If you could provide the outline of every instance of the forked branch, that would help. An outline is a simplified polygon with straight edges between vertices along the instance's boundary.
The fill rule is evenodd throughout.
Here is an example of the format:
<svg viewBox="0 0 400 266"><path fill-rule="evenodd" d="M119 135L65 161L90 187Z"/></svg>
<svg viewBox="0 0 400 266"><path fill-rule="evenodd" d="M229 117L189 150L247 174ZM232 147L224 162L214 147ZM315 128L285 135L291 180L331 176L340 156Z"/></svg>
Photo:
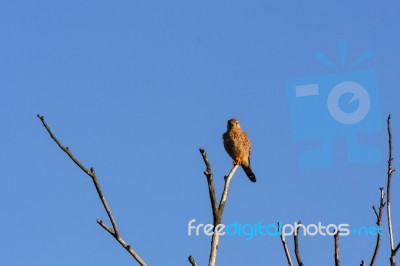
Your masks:
<svg viewBox="0 0 400 266"><path fill-rule="evenodd" d="M213 175L209 161L207 157L206 151L203 149L199 149L206 167L206 169L204 173L207 179L208 186L211 205L212 207L213 218L214 234L212 235L210 255L209 258L209 266L214 266L216 262L216 259L219 241L219 234L215 233L217 226L221 224L222 216L227 199L230 184L231 180L237 169L240 165L234 165L229 174L225 178L225 182L223 192L222 192L219 205L216 200L214 184L213 179ZM195 265L195 262L192 256L189 256L189 262L193 265Z"/></svg>
<svg viewBox="0 0 400 266"><path fill-rule="evenodd" d="M374 251L370 264L370 266L373 266L375 262L378 252L380 244L381 237L380 230L379 230L382 226L382 217L383 209L385 205L384 200L385 192L384 194L384 189L382 186L380 189L380 200L378 212L375 207L375 206L372 207L376 216L376 224L378 227L378 231L379 229L377 236L376 243Z"/></svg>
<svg viewBox="0 0 400 266"><path fill-rule="evenodd" d="M72 161L86 174L91 178L96 189L97 193L104 208L107 214L112 225L112 228L108 227L103 221L98 219L97 222L100 226L113 236L131 255L140 265L144 266L148 265L144 261L133 249L130 245L125 242L125 241L120 235L115 219L107 202L102 191L96 175L95 171L93 167L88 170L72 153L69 148L63 145L57 138L53 133L50 128L47 124L43 116L38 114L37 116L41 121L43 125L53 140L59 147L63 151L67 154Z"/></svg>

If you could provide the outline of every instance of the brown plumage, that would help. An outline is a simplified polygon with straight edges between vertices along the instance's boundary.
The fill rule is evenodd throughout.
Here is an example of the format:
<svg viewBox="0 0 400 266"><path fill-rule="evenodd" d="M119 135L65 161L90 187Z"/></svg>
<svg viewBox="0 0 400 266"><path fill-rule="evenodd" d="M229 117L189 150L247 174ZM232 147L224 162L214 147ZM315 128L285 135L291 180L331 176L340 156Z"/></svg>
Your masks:
<svg viewBox="0 0 400 266"><path fill-rule="evenodd" d="M256 182L256 178L250 166L250 160L251 142L249 138L245 132L241 128L238 119L229 119L227 125L227 131L223 135L223 141L225 149L232 159L234 164L240 164L248 177L252 182Z"/></svg>

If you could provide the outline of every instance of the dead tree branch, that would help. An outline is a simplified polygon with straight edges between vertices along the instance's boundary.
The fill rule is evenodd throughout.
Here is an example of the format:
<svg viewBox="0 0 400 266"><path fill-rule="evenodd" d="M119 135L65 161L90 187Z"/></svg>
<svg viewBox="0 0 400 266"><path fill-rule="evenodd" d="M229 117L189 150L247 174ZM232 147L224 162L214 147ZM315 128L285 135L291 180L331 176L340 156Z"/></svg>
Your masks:
<svg viewBox="0 0 400 266"><path fill-rule="evenodd" d="M107 214L112 225L112 228L108 227L103 221L98 219L97 222L100 226L113 236L120 244L123 248L127 250L131 255L140 265L144 266L148 265L144 261L133 249L130 245L125 242L125 241L120 235L115 219L107 202L102 191L96 175L95 171L93 167L88 170L83 164L79 162L79 161L71 152L68 147L64 146L56 137L52 132L50 128L47 124L43 116L38 114L37 116L41 121L43 125L53 140L59 147L63 151L67 154L72 161L86 174L91 178L95 187L101 202Z"/></svg>
<svg viewBox="0 0 400 266"><path fill-rule="evenodd" d="M213 180L213 175L211 170L211 166L206 154L206 151L202 149L200 149L200 152L202 156L204 162L206 166L206 171L205 169L204 174L207 178L208 187L209 189L209 193L212 210L214 221L214 223L218 223L218 221L214 219L219 216L218 215L218 207L216 198L215 193L214 185Z"/></svg>
<svg viewBox="0 0 400 266"><path fill-rule="evenodd" d="M381 228L382 224L382 217L383 209L385 205L384 200L385 192L384 194L384 189L382 186L380 189L380 200L378 212L375 207L375 206L372 207L376 216L376 223L378 227L378 229ZM375 262L375 260L377 256L380 244L381 236L380 231L378 231L375 248L374 251L370 264L370 266L373 266Z"/></svg>
<svg viewBox="0 0 400 266"><path fill-rule="evenodd" d="M283 246L286 258L289 266L293 266L293 264L290 254L286 241L281 232L280 237L281 241ZM280 228L280 224L278 221L278 228Z"/></svg>
<svg viewBox="0 0 400 266"><path fill-rule="evenodd" d="M339 252L339 231L337 231L334 236L334 249L335 247L334 254L335 262L335 266L339 266L340 265Z"/></svg>
<svg viewBox="0 0 400 266"><path fill-rule="evenodd" d="M390 258L391 266L395 266L396 264L396 254L399 248L400 243L398 244L396 248L395 249L394 242L393 231L392 227L391 206L391 189L390 191L391 185L391 179L392 175L395 171L395 169L392 169L392 163L393 159L392 154L392 137L390 123L391 116L389 115L388 114L387 123L388 140L389 150L388 159L387 178L386 199L387 214L388 222L388 227L390 239L390 248L391 250L390 255L391 253Z"/></svg>
<svg viewBox="0 0 400 266"><path fill-rule="evenodd" d="M209 259L209 266L214 266L216 262L216 258L218 249L219 239L219 234L215 233L217 226L221 224L222 216L226 202L228 194L230 184L231 180L237 169L240 165L234 165L229 174L225 178L225 183L223 191L220 200L219 204L217 204L215 193L212 170L211 171L211 166L207 157L206 151L203 149L199 149L206 167L204 173L207 179L210 199L212 208L213 217L214 233L212 237L211 243L211 247ZM190 263L193 265L194 260L193 258L193 262L190 260L191 256L189 258Z"/></svg>
<svg viewBox="0 0 400 266"><path fill-rule="evenodd" d="M223 192L221 196L221 197L218 209L220 217L221 218L223 213L227 198L230 184L232 178L239 166L240 165L234 165L228 175L228 176L225 177L225 182Z"/></svg>
<svg viewBox="0 0 400 266"><path fill-rule="evenodd" d="M298 263L299 266L304 266L304 265L301 259L300 254L298 239L299 235L298 237L299 227L296 227L296 231L294 235L294 246L296 259ZM299 220L297 224L301 224L301 220L300 222Z"/></svg>
<svg viewBox="0 0 400 266"><path fill-rule="evenodd" d="M197 264L195 260L192 256L189 256L188 259L192 266L197 266Z"/></svg>

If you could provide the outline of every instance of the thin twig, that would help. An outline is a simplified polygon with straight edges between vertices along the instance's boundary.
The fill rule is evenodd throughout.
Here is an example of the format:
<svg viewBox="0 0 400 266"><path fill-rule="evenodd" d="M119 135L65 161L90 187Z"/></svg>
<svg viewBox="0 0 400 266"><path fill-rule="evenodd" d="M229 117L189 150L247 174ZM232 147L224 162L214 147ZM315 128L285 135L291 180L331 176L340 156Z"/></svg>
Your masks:
<svg viewBox="0 0 400 266"><path fill-rule="evenodd" d="M376 216L377 219L379 216L379 215L375 207L376 206L372 206L372 208Z"/></svg>
<svg viewBox="0 0 400 266"><path fill-rule="evenodd" d="M286 258L289 266L293 266L293 264L290 254L286 241L281 232L280 237L281 241L283 246ZM280 228L280 224L278 221L278 228Z"/></svg>
<svg viewBox="0 0 400 266"><path fill-rule="evenodd" d="M114 237L120 245L130 253L137 261L140 265L145 266L146 266L146 264L139 256L129 244L127 244L125 240L120 236L116 237L112 229L105 224L102 220L97 220L97 223L104 229Z"/></svg>
<svg viewBox="0 0 400 266"><path fill-rule="evenodd" d="M387 213L388 223L388 227L390 239L390 245L391 253L390 258L391 266L395 266L396 264L396 255L398 248L394 246L394 241L392 225L391 208L391 189L390 191L391 185L391 177L395 170L393 169L392 168L392 163L393 159L392 154L392 137L390 123L391 115L388 115L387 122L388 142L389 148L388 146L389 151L388 158L387 179L386 200Z"/></svg>
<svg viewBox="0 0 400 266"><path fill-rule="evenodd" d="M43 116L38 114L37 116L41 121L43 125L49 134L50 136L59 147L63 151L67 154L72 161L86 174L91 178L95 187L101 202L111 222L113 229L110 228L106 225L101 220L97 220L97 223L101 226L115 238L134 258L140 265L145 266L147 265L142 258L131 248L120 235L115 219L107 202L102 191L96 175L95 171L93 167L89 170L81 163L79 161L71 152L68 147L64 146L56 137L52 132L50 128L47 124Z"/></svg>
<svg viewBox="0 0 400 266"><path fill-rule="evenodd" d="M41 121L43 125L49 134L50 136L60 148L60 149L64 151L77 166L85 173L90 177L91 177L100 198L103 205L112 224L116 236L119 236L119 231L116 223L114 218L101 190L99 183L98 183L96 175L94 169L92 168L89 170L81 164L71 152L68 147L64 146L55 136L47 124L44 118L45 117L38 114L37 116Z"/></svg>
<svg viewBox="0 0 400 266"><path fill-rule="evenodd" d="M394 251L394 254L396 254L400 247L400 243L399 242Z"/></svg>
<svg viewBox="0 0 400 266"><path fill-rule="evenodd" d="M339 231L337 231L334 236L334 244L335 248L334 253L335 262L335 266L339 266L340 265L339 252Z"/></svg>
<svg viewBox="0 0 400 266"><path fill-rule="evenodd" d="M195 260L192 256L189 256L188 259L192 266L197 266L197 264Z"/></svg>
<svg viewBox="0 0 400 266"><path fill-rule="evenodd" d="M99 183L96 176L94 168L92 167L90 170L90 176L91 176L97 192L100 199L105 209L112 224L114 231L116 239L117 238L120 236L118 227L117 226L115 219L112 214L111 210L103 194Z"/></svg>
<svg viewBox="0 0 400 266"><path fill-rule="evenodd" d="M301 259L300 254L298 239L299 235L298 237L299 227L296 227L296 231L294 235L294 242L295 254L297 262L299 266L304 266L304 265ZM301 220L300 222L299 220L297 224L301 224Z"/></svg>
<svg viewBox="0 0 400 266"><path fill-rule="evenodd" d="M380 189L380 198L379 209L377 213L375 206L373 206L373 209L376 215L377 220L376 221L376 225L378 226L378 230L379 230L377 235L375 248L374 251L370 264L370 266L373 266L375 262L378 252L380 244L381 237L380 230L382 223L382 217L383 209L385 205L384 200L385 192L384 194L384 189L382 186Z"/></svg>

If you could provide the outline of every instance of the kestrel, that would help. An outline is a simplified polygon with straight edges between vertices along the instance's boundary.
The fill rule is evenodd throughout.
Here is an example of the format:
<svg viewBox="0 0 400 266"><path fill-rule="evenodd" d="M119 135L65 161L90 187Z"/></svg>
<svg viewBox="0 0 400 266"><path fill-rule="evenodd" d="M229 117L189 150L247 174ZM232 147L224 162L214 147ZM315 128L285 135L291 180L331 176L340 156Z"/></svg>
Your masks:
<svg viewBox="0 0 400 266"><path fill-rule="evenodd" d="M232 159L234 164L237 165L237 164L241 165L244 171L248 177L252 182L256 182L256 178L250 166L250 158L251 142L249 138L245 132L241 128L238 120L233 118L233 119L228 120L227 125L227 131L223 135L223 141L225 149Z"/></svg>

